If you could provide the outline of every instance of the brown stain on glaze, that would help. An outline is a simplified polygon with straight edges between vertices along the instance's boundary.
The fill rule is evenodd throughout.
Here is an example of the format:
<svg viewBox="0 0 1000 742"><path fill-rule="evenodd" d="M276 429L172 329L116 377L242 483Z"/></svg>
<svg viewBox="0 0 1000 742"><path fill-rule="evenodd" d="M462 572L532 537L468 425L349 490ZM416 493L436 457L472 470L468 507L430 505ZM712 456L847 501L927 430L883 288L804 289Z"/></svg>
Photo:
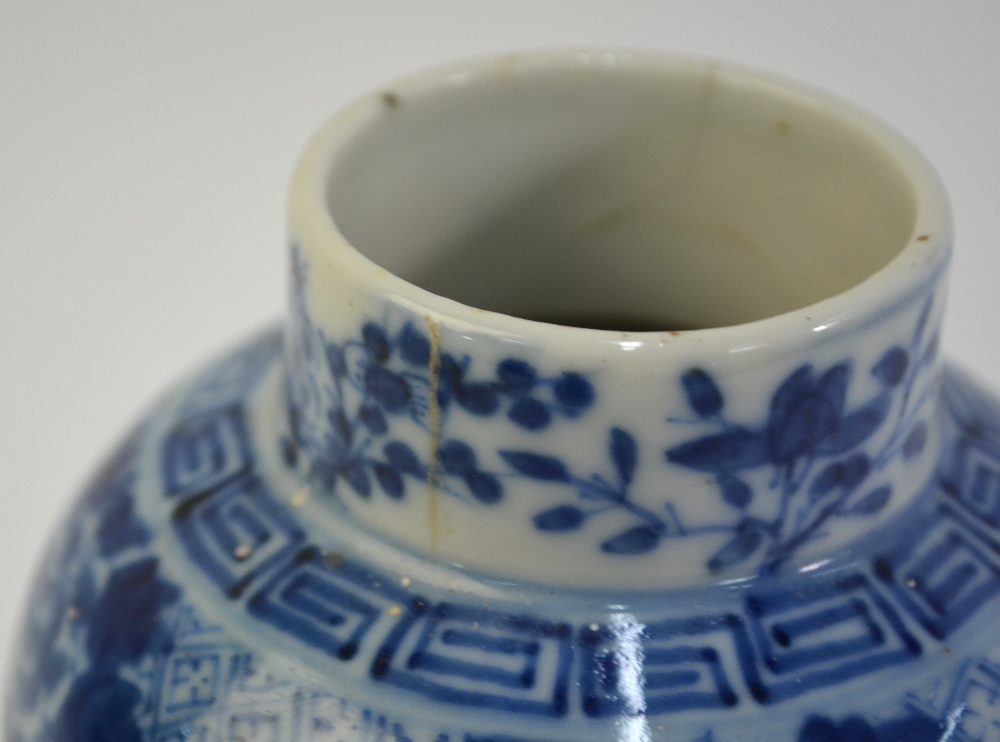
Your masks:
<svg viewBox="0 0 1000 742"><path fill-rule="evenodd" d="M441 412L438 395L441 368L439 327L430 315L425 315L424 319L430 333L431 343L428 365L429 375L427 397L429 441L428 476L427 474L428 492L427 514L429 531L429 551L432 555L436 551L439 534L439 478L437 464L437 455L440 444Z"/></svg>
<svg viewBox="0 0 1000 742"><path fill-rule="evenodd" d="M380 99L386 108L392 110L398 109L401 105L401 101L397 93L389 91L383 91L380 95Z"/></svg>

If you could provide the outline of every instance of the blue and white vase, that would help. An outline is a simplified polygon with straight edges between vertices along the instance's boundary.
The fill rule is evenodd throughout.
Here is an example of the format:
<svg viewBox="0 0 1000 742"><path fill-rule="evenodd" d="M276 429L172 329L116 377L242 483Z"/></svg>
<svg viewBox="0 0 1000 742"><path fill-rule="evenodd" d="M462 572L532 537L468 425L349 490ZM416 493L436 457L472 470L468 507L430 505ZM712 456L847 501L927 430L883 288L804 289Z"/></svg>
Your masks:
<svg viewBox="0 0 1000 742"><path fill-rule="evenodd" d="M12 676L6 714L7 742L608 742L965 742L1000 739L1000 406L938 355L952 227L943 187L922 157L884 125L821 92L714 63L632 53L532 54L458 66L397 83L350 106L320 131L299 162L290 198L290 309L283 327L250 340L169 394L123 443L70 514L39 573Z"/></svg>

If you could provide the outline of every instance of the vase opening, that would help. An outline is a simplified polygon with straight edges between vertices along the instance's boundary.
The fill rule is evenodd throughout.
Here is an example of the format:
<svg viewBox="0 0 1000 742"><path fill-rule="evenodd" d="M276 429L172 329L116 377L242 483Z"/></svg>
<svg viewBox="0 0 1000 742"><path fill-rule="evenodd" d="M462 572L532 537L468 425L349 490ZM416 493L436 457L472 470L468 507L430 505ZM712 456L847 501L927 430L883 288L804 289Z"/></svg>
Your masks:
<svg viewBox="0 0 1000 742"><path fill-rule="evenodd" d="M918 201L906 169L870 120L826 99L736 70L688 62L630 65L617 58L604 64L499 66L384 92L380 103L334 154L326 180L327 207L340 232L366 258L420 288L476 308L551 323L622 331L687 330L742 324L809 306L857 285L889 263L914 237Z"/></svg>
<svg viewBox="0 0 1000 742"><path fill-rule="evenodd" d="M326 513L430 558L506 580L592 587L658 589L745 579L825 562L902 511L924 489L937 461L941 436L933 435L938 343L951 234L947 200L936 176L919 153L879 121L818 91L720 64L641 54L548 52L451 66L393 84L348 106L317 133L298 164L289 201L290 313L285 336L288 461L333 498Z"/></svg>

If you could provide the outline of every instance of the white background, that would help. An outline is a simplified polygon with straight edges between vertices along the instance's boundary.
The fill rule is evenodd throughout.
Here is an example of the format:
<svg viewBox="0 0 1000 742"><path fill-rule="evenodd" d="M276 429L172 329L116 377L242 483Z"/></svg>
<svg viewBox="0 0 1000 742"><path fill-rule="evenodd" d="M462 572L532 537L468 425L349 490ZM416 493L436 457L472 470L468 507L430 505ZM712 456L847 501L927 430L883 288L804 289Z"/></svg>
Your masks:
<svg viewBox="0 0 1000 742"><path fill-rule="evenodd" d="M168 383L281 312L284 286L284 199L290 168L310 133L343 103L404 73L465 57L543 47L634 47L726 58L810 82L870 109L912 139L939 169L952 197L958 236L944 346L951 356L1000 389L1000 16L1000 2L771 1L743 2L514 1L214 2L0 2L0 647L6 660L23 595L45 539L74 493L120 434Z"/></svg>

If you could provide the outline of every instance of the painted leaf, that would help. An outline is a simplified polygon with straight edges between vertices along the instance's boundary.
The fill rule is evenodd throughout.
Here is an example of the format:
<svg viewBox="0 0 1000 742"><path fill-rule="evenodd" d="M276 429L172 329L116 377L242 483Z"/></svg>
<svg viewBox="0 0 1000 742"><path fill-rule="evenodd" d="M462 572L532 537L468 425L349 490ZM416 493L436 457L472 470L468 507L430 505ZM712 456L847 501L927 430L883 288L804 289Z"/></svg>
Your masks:
<svg viewBox="0 0 1000 742"><path fill-rule="evenodd" d="M768 462L768 450L763 436L740 427L735 427L722 432L687 442L666 451L665 455L668 461L688 468L715 474L730 473L762 465Z"/></svg>
<svg viewBox="0 0 1000 742"><path fill-rule="evenodd" d="M787 377L777 389L772 397L767 428L776 427L778 422L787 418L791 411L800 404L800 400L811 391L813 386L814 368L810 363L798 368Z"/></svg>
<svg viewBox="0 0 1000 742"><path fill-rule="evenodd" d="M872 369L872 375L883 384L889 387L893 387L899 384L905 377L909 362L909 355L904 349L898 346L894 346L885 352L881 358Z"/></svg>
<svg viewBox="0 0 1000 742"><path fill-rule="evenodd" d="M698 415L703 418L709 418L719 413L723 405L723 397L721 392L711 376L701 368L692 368L681 377L681 382L689 404Z"/></svg>
<svg viewBox="0 0 1000 742"><path fill-rule="evenodd" d="M556 457L524 451L500 451L499 455L514 469L521 474L537 480L546 481L568 482L570 478L569 472L564 463Z"/></svg>
<svg viewBox="0 0 1000 742"><path fill-rule="evenodd" d="M383 329L377 324L373 322L368 322L362 328L361 332L363 341L371 356L375 362L380 364L385 362L388 358L390 354L390 347L388 339Z"/></svg>
<svg viewBox="0 0 1000 742"><path fill-rule="evenodd" d="M507 393L526 394L532 390L537 382L537 373L533 366L523 360L508 358L498 364L496 373L499 380L501 390Z"/></svg>
<svg viewBox="0 0 1000 742"><path fill-rule="evenodd" d="M567 372L562 374L552 387L557 400L563 405L574 410L581 410L589 406L594 401L595 395L592 384L582 375L574 372Z"/></svg>
<svg viewBox="0 0 1000 742"><path fill-rule="evenodd" d="M753 490L742 480L737 477L730 474L720 474L716 478L723 500L734 507L742 509L746 507L752 500L754 495Z"/></svg>
<svg viewBox="0 0 1000 742"><path fill-rule="evenodd" d="M425 476L424 469L418 457L409 446L404 443L398 441L394 441L384 445L383 450L391 466L401 473L407 474L421 478Z"/></svg>
<svg viewBox="0 0 1000 742"><path fill-rule="evenodd" d="M446 473L456 475L465 475L476 471L477 459L474 451L468 444L457 440L450 440L443 443L439 448L436 455Z"/></svg>
<svg viewBox="0 0 1000 742"><path fill-rule="evenodd" d="M479 383L461 384L455 391L455 398L462 407L472 414L486 416L493 414L496 410L499 404L497 393L490 385Z"/></svg>
<svg viewBox="0 0 1000 742"><path fill-rule="evenodd" d="M600 548L606 553L620 555L636 555L645 553L658 546L661 536L661 532L652 526L643 525L631 528L603 542Z"/></svg>
<svg viewBox="0 0 1000 742"><path fill-rule="evenodd" d="M537 514L533 519L534 524L537 529L545 531L568 531L577 529L586 519L586 514L580 508L570 505L561 505Z"/></svg>
<svg viewBox="0 0 1000 742"><path fill-rule="evenodd" d="M763 542L763 535L759 530L749 529L738 533L717 552L710 559L707 566L712 571L718 571L742 563L751 557L758 549Z"/></svg>
<svg viewBox="0 0 1000 742"><path fill-rule="evenodd" d="M832 410L835 416L839 418L843 411L847 389L851 373L851 364L845 361L834 366L821 376L816 385L817 394Z"/></svg>
<svg viewBox="0 0 1000 742"><path fill-rule="evenodd" d="M398 470L389 465L380 462L376 462L373 467L376 479L380 486L387 496L398 500L403 498L404 494L404 483L401 475Z"/></svg>
<svg viewBox="0 0 1000 742"><path fill-rule="evenodd" d="M884 485L866 494L866 495L859 500L842 510L841 513L845 515L868 516L873 515L881 511L887 504L891 497L891 487L888 485Z"/></svg>
<svg viewBox="0 0 1000 742"><path fill-rule="evenodd" d="M516 399L511 406L508 415L509 419L520 427L529 430L542 430L550 424L552 415L547 405L541 401L531 396L524 396Z"/></svg>
<svg viewBox="0 0 1000 742"><path fill-rule="evenodd" d="M610 454L617 470L621 483L626 487L631 484L637 461L637 446L634 438L627 432L619 428L612 428L610 432Z"/></svg>
<svg viewBox="0 0 1000 742"><path fill-rule="evenodd" d="M847 490L852 490L863 482L870 472L871 468L870 460L866 454L862 453L858 453L851 456L844 461L843 487Z"/></svg>
<svg viewBox="0 0 1000 742"><path fill-rule="evenodd" d="M809 489L810 502L814 502L823 497L842 485L844 479L845 467L843 462L837 461L828 465L813 479Z"/></svg>
<svg viewBox="0 0 1000 742"><path fill-rule="evenodd" d="M414 328L412 324L407 323L399 334L398 343L402 358L409 364L417 366L428 366L430 359L430 342L426 337Z"/></svg>
<svg viewBox="0 0 1000 742"><path fill-rule="evenodd" d="M380 365L372 365L365 371L365 388L372 396L386 411L391 413L400 411L406 407L410 399L410 390L404 378Z"/></svg>
<svg viewBox="0 0 1000 742"><path fill-rule="evenodd" d="M388 431L388 424L384 415L378 407L372 406L368 406L362 408L359 412L359 417L361 421L370 432L375 435L385 435Z"/></svg>
<svg viewBox="0 0 1000 742"><path fill-rule="evenodd" d="M359 495L366 498L370 496L371 486L370 481L365 464L359 460L355 460L347 463L342 470L344 477L353 490Z"/></svg>
<svg viewBox="0 0 1000 742"><path fill-rule="evenodd" d="M496 476L487 472L473 471L464 475L463 479L475 499L484 504L492 505L500 501L503 496L502 486Z"/></svg>
<svg viewBox="0 0 1000 742"><path fill-rule="evenodd" d="M841 363L828 370L811 386L806 376L793 374L796 379L795 385L784 385L775 396L781 403L773 406L767 429L768 446L772 461L779 464L787 464L814 451L836 428L842 412L850 370L848 363Z"/></svg>
<svg viewBox="0 0 1000 742"><path fill-rule="evenodd" d="M858 409L842 417L835 429L818 448L818 453L829 455L836 455L848 452L863 442L882 426L892 405L892 394L886 390Z"/></svg>

